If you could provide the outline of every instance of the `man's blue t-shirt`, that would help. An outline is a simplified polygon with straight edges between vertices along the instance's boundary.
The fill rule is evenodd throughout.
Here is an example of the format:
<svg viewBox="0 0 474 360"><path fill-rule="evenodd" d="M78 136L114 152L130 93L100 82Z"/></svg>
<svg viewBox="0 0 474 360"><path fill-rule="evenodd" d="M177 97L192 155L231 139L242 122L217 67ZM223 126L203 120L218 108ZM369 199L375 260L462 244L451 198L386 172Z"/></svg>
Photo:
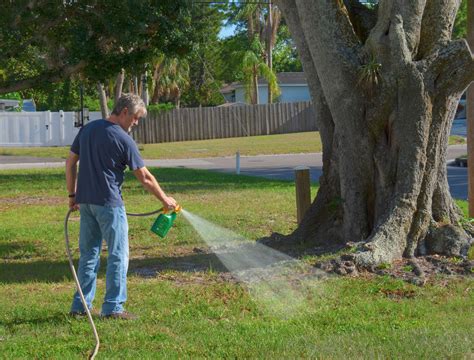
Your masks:
<svg viewBox="0 0 474 360"><path fill-rule="evenodd" d="M70 150L79 156L80 162L76 194L76 203L85 203L112 207L123 206L121 188L124 178L124 172L127 165L131 171L144 167L144 163L133 139L118 125L106 120L96 120L83 127L75 138Z"/></svg>

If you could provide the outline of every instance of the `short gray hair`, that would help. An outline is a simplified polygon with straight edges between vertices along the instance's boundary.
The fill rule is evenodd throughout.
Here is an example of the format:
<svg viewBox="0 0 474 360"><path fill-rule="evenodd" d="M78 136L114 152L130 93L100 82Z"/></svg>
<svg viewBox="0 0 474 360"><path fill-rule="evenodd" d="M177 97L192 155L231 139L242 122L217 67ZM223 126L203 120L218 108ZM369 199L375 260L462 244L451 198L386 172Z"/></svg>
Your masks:
<svg viewBox="0 0 474 360"><path fill-rule="evenodd" d="M124 93L118 100L115 105L111 114L118 115L121 113L124 108L128 108L131 113L135 114L141 110L144 110L145 114L142 116L146 116L147 110L144 102L138 95L129 93Z"/></svg>

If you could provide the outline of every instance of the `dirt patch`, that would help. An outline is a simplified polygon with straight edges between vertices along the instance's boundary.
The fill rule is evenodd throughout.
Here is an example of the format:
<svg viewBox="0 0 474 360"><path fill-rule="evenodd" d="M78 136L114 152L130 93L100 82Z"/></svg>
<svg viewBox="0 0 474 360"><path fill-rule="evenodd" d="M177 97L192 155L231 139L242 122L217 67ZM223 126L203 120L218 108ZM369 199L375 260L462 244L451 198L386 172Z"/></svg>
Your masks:
<svg viewBox="0 0 474 360"><path fill-rule="evenodd" d="M63 197L39 196L18 196L14 197L6 197L0 198L0 211L4 211L13 208L21 206L40 205L44 205L48 206L55 205L63 205L67 206L67 198Z"/></svg>
<svg viewBox="0 0 474 360"><path fill-rule="evenodd" d="M474 261L466 259L445 257L437 255L433 255L411 259L402 259L390 264L383 265L369 269L356 267L353 262L351 254L339 255L332 253L329 259L322 256L322 260L315 259L313 264L303 261L299 262L305 265L298 269L298 265L285 274L286 278L291 273L290 278L300 280L311 277L317 277L337 275L371 279L378 276L388 276L420 286L430 283L436 283L460 277L474 277ZM268 264L258 268L240 269L234 272L229 272L223 265L215 254L208 248L198 248L180 248L171 255L158 259L152 264L144 258L145 264L139 261L131 266L130 272L139 276L147 278L157 278L172 281L179 285L190 284L207 284L219 282L236 282L240 280L250 278L256 281L271 280L278 276L278 271L274 270L281 267L281 263ZM412 298L415 293L398 290L387 290L386 296L393 299ZM294 258L300 258L307 255L321 255L319 249L306 249L303 254L292 253Z"/></svg>
<svg viewBox="0 0 474 360"><path fill-rule="evenodd" d="M335 273L340 275L359 276L365 273L371 273L376 275L393 277L417 285L422 286L429 282L436 282L440 275L444 277L449 276L455 277L462 276L474 277L474 260L465 259L454 257L448 257L437 255L431 255L409 259L404 259L398 260L390 264L384 264L377 267L366 269L357 269L352 260L352 255L342 255L338 258L316 263L315 266L329 273Z"/></svg>

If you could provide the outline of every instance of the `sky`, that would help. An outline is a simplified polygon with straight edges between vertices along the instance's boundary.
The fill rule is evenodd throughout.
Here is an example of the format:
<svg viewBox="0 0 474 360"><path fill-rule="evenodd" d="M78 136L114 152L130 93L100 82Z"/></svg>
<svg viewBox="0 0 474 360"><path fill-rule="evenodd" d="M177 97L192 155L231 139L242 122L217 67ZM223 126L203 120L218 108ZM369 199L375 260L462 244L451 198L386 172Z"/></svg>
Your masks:
<svg viewBox="0 0 474 360"><path fill-rule="evenodd" d="M221 38L222 39L230 36L233 35L236 27L235 25L223 25L219 34L219 38Z"/></svg>

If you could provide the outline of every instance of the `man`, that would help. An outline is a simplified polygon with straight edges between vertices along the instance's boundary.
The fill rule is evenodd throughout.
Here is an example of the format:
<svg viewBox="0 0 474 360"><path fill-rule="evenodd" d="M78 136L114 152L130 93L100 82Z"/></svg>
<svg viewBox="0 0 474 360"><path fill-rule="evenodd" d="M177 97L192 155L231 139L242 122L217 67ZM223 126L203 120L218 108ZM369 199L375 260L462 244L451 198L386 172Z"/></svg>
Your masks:
<svg viewBox="0 0 474 360"><path fill-rule="evenodd" d="M132 94L124 94L117 102L110 117L105 120L94 121L83 127L76 137L71 147L69 156L66 162L66 178L70 209L80 210L80 237L79 241L80 257L78 271L78 277L89 309L91 310L96 288L96 282L99 266L102 238L107 242L108 256L106 274L106 292L101 312L103 317L126 319L137 318L132 314L124 310L124 306L127 296L126 280L129 256L127 217L121 194L121 188L124 178L124 172L127 166L147 190L153 194L167 209L174 209L177 205L175 200L165 194L154 177L145 166L135 142L128 134L133 126L137 125L140 119L146 115L146 108L140 97ZM79 294L75 292L70 315L85 315L85 310L81 302ZM77 164L80 159L80 168L76 186Z"/></svg>

